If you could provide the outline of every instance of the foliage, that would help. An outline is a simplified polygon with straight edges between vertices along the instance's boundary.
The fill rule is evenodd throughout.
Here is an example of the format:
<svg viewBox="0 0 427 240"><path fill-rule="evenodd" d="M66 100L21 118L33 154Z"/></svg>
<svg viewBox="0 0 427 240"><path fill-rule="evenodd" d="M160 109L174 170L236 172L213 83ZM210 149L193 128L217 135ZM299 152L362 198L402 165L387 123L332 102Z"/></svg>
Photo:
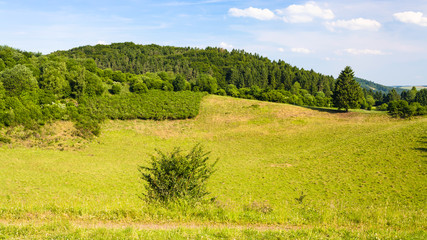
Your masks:
<svg viewBox="0 0 427 240"><path fill-rule="evenodd" d="M273 61L255 54L250 54L240 50L228 51L224 49L208 47L204 49L151 45L141 45L128 42L124 43L114 43L110 45L85 46L65 51L58 51L51 55L64 56L72 58L89 58L96 59L98 66L103 69L109 68L123 72L137 74L145 74L149 72L172 72L178 75L183 75L187 81L205 91L215 93L215 81L218 89L224 89L231 83L238 88L257 86L263 89L281 89L290 90L293 83L298 81L303 89L307 89L312 95L321 90L329 97L333 88L334 80L332 76L327 76L317 73L312 70L308 71L291 66L283 61ZM210 76L209 83L202 78L203 74Z"/></svg>
<svg viewBox="0 0 427 240"><path fill-rule="evenodd" d="M376 92L379 92L383 94L386 94L394 88L390 87L375 83L371 81L366 80L361 78L355 77L355 80L360 84L361 88L363 88L367 90L372 90ZM399 93L403 91L403 90L399 88L395 88Z"/></svg>
<svg viewBox="0 0 427 240"><path fill-rule="evenodd" d="M395 89L393 89L386 95L386 99L385 99L387 102L396 101L400 100L400 96Z"/></svg>
<svg viewBox="0 0 427 240"><path fill-rule="evenodd" d="M114 94L120 94L122 88L120 83L114 83L111 88L111 93Z"/></svg>
<svg viewBox="0 0 427 240"><path fill-rule="evenodd" d="M103 70L97 67L94 59L71 59L55 55L43 56L25 52L6 47L0 47L0 58L4 66L0 74L0 126L12 127L21 125L29 129L36 129L45 124L55 120L72 120L80 136L87 138L100 133L100 123L106 118L119 119L177 119L190 118L197 115L199 104L203 94L186 92L174 94L163 91L149 91L146 82L152 89L173 90L172 81L175 77L173 73L162 72L154 74L137 75L107 68ZM182 81L186 84L181 90L190 89L190 84L181 76ZM129 93L128 89L133 92Z"/></svg>
<svg viewBox="0 0 427 240"><path fill-rule="evenodd" d="M147 86L142 80L138 80L134 82L132 86L132 91L136 93L141 94L146 93L148 90Z"/></svg>
<svg viewBox="0 0 427 240"><path fill-rule="evenodd" d="M175 79L173 80L172 84L174 88L174 91L180 91L187 90L186 88L187 84L185 83L187 83L185 79L182 75L177 75Z"/></svg>
<svg viewBox="0 0 427 240"><path fill-rule="evenodd" d="M182 199L189 201L199 201L209 194L206 189L206 182L210 176L214 173L214 169L216 162L212 164L208 164L209 156L209 152L205 152L202 147L198 144L187 154L183 154L180 148L175 148L171 153L163 153L157 149L157 156L152 156L149 167L142 166L138 167L141 174L141 178L146 184L146 191L145 196L147 201L158 201L162 203L173 202L177 200Z"/></svg>
<svg viewBox="0 0 427 240"><path fill-rule="evenodd" d="M406 90L402 92L401 93L401 99L404 100L405 100L410 103L415 101L415 96L416 98L417 91L416 87L412 87L412 89L410 90Z"/></svg>
<svg viewBox="0 0 427 240"><path fill-rule="evenodd" d="M89 113L93 118L95 117L99 119L119 119L123 120L136 119L153 119L157 120L172 119L183 119L196 117L199 111L200 102L204 94L186 91L178 92L168 92L156 90L151 90L144 94L138 94L130 93L118 95L100 97L86 98L84 104L85 112Z"/></svg>
<svg viewBox="0 0 427 240"><path fill-rule="evenodd" d="M333 96L333 100L334 106L339 109L343 108L347 111L351 108L358 108L360 99L362 94L359 84L355 81L354 77L354 73L351 67L347 66L340 74L336 82Z"/></svg>
<svg viewBox="0 0 427 240"><path fill-rule="evenodd" d="M421 90L417 92L415 97L414 100L424 106L427 106L427 89L421 89Z"/></svg>
<svg viewBox="0 0 427 240"><path fill-rule="evenodd" d="M388 106L388 110L389 114L395 117L406 118L419 115L425 115L426 113L426 107L417 102L414 102L410 104L408 104L408 102L404 100L400 100L396 101L393 101L389 102Z"/></svg>
<svg viewBox="0 0 427 240"><path fill-rule="evenodd" d="M377 107L377 110L383 111L387 111L388 109L388 104L386 103L385 103L381 104L381 105Z"/></svg>
<svg viewBox="0 0 427 240"><path fill-rule="evenodd" d="M4 88L10 96L18 96L25 92L36 91L38 88L36 79L33 75L32 71L28 67L19 64L9 69L4 70L0 75L0 80L2 83Z"/></svg>

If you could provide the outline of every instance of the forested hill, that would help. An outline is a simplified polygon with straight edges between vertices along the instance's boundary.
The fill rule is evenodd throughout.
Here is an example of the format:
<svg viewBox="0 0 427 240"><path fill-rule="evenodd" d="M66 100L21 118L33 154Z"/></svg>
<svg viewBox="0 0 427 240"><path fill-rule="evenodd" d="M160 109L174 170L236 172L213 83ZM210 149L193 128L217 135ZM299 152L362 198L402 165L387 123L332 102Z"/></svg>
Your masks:
<svg viewBox="0 0 427 240"><path fill-rule="evenodd" d="M392 87L386 86L370 81L361 78L357 78L356 76L355 80L359 83L361 87L367 90L377 91L382 93L386 94L394 88ZM396 92L400 94L404 89L399 88L395 88Z"/></svg>
<svg viewBox="0 0 427 240"><path fill-rule="evenodd" d="M114 43L109 45L84 46L65 51L59 51L52 54L74 58L91 58L95 60L98 66L103 69L111 68L113 70L138 74L143 74L149 72L172 72L176 74L183 74L190 83L194 83L200 74L208 74L215 78L218 84L219 88L226 89L227 85L232 84L239 88L248 88L253 86L257 86L263 89L278 89L291 90L292 85L297 81L301 88L307 90L313 95L318 92L322 92L328 97L332 94L334 81L333 76L327 76L314 72L313 70L309 71L292 66L280 60L276 62L260 56L256 54L252 54L239 50L228 51L221 48L215 48L209 47L205 49L176 47L153 45L139 45L128 42L124 43Z"/></svg>

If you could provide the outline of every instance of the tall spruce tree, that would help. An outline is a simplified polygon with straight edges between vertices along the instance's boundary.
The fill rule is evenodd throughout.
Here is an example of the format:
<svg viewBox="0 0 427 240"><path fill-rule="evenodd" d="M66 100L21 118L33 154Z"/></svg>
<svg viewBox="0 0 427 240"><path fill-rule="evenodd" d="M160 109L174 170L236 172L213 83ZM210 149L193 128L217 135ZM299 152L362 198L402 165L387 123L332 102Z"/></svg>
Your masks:
<svg viewBox="0 0 427 240"><path fill-rule="evenodd" d="M363 93L359 85L354 78L354 73L351 67L347 66L340 74L336 82L335 87L333 94L333 100L334 106L340 109L344 108L347 111L352 108L359 108L359 100Z"/></svg>

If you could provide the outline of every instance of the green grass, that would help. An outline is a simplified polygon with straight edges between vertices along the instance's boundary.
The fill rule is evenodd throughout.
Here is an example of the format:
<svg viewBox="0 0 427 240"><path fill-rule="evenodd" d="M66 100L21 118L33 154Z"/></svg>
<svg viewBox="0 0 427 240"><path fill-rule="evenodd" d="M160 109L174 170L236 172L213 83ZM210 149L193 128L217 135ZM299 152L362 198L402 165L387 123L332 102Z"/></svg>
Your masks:
<svg viewBox="0 0 427 240"><path fill-rule="evenodd" d="M427 236L423 231L409 232L405 231L383 230L374 231L370 230L354 230L323 228L299 229L290 230L288 229L265 230L242 228L212 227L203 227L199 228L183 227L168 229L143 229L136 227L95 227L89 228L74 226L66 222L55 222L39 226L29 225L22 226L4 225L0 225L0 239L102 239L199 239L291 239L409 239L413 240L418 239L425 239Z"/></svg>
<svg viewBox="0 0 427 240"><path fill-rule="evenodd" d="M202 101L200 113L195 119L171 121L134 120L130 121L109 121L104 124L102 135L81 149L61 151L42 148L0 147L0 219L6 222L13 222L10 232L25 230L19 223L40 221L44 224L60 221L80 222L97 221L107 221L125 223L201 223L248 224L311 227L300 231L294 230L284 232L222 229L202 229L144 232L136 229L136 234L153 234L160 238L171 238L188 234L189 238L203 238L203 233L213 238L220 238L221 233L227 238L264 238L262 234L271 234L280 238L293 238L291 234L302 234L296 238L326 238L327 234L335 238L374 238L375 234L384 239L425 237L426 221L427 178L426 167L427 117L408 120L393 119L384 114L367 114L363 112L336 113L287 105L215 96L208 96ZM208 183L208 189L216 199L213 204L192 207L184 206L171 206L167 208L146 205L139 197L143 188L137 168L140 164L145 164L156 148L167 152L178 146L187 150L199 142L211 153L212 160L219 158L216 172ZM65 232L89 239L91 233L102 234L105 230L110 235L105 238L114 238L115 234L128 236L125 229L76 229L72 227ZM302 193L306 195L301 204L296 200ZM38 231L45 232L43 227L30 225Z"/></svg>

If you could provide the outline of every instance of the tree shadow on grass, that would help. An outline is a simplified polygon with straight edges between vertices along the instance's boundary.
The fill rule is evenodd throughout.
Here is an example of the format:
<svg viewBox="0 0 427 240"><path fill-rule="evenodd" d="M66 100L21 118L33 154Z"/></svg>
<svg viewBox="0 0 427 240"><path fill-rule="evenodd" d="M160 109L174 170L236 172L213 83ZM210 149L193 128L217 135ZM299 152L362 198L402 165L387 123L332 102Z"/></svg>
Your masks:
<svg viewBox="0 0 427 240"><path fill-rule="evenodd" d="M424 151L422 152L427 152L427 148L415 148L415 150Z"/></svg>
<svg viewBox="0 0 427 240"><path fill-rule="evenodd" d="M427 151L427 147L418 147L413 149L426 153ZM423 144L427 145L427 137L421 137L421 140L417 142L419 142ZM427 158L427 155L424 155L422 156Z"/></svg>
<svg viewBox="0 0 427 240"><path fill-rule="evenodd" d="M308 109L315 110L320 112L335 113L333 114L342 113L348 113L344 110L341 110L325 108L309 106L301 106Z"/></svg>

